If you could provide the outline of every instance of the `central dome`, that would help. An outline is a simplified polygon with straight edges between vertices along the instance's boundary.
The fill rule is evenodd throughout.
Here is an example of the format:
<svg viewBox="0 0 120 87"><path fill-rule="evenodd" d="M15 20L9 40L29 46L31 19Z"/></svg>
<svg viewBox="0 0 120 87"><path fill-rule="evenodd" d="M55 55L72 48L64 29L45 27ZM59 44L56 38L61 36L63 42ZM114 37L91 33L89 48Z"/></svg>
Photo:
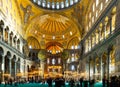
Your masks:
<svg viewBox="0 0 120 87"><path fill-rule="evenodd" d="M59 10L63 9L68 8L78 3L80 0L31 0L31 2L38 6L38 7L51 10Z"/></svg>
<svg viewBox="0 0 120 87"><path fill-rule="evenodd" d="M47 14L38 16L33 19L30 24L29 23L26 29L26 34L25 34L26 36L24 37L28 38L30 36L34 36L40 40L40 38L43 38L48 41L55 40L59 41L66 40L73 36L74 35L78 32L78 28L74 22L70 19L69 19L65 16L53 13L51 14Z"/></svg>
<svg viewBox="0 0 120 87"><path fill-rule="evenodd" d="M40 28L40 32L44 34L49 34L50 35L57 34L61 34L62 32L62 35L64 31L65 33L67 29L68 31L71 25L71 23L69 19L63 16L56 14L49 14L41 16L40 16L37 23L33 26L36 27L36 24L38 28L39 27Z"/></svg>

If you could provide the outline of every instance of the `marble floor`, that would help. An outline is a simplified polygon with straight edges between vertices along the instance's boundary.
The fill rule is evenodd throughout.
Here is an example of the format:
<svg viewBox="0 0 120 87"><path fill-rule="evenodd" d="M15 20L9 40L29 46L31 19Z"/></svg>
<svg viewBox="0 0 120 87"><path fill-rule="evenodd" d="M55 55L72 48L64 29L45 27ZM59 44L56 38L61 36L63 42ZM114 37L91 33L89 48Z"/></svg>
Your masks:
<svg viewBox="0 0 120 87"><path fill-rule="evenodd" d="M14 84L12 85L7 85L1 84L0 87L43 87L48 87L48 84L44 83L46 84L36 83L27 83L23 84L18 84L15 86ZM94 87L102 87L102 83L100 82L96 83L95 82ZM70 87L68 83L67 82L65 87ZM54 83L53 86L51 87L54 87ZM83 86L84 87L84 83ZM76 85L75 87L77 87ZM88 85L88 87L89 87L89 86Z"/></svg>

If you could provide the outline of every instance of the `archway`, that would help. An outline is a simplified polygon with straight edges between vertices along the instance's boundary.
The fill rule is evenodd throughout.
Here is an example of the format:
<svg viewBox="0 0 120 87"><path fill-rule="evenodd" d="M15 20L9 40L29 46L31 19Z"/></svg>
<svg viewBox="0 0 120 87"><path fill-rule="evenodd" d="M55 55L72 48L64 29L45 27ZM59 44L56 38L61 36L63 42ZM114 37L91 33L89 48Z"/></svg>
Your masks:
<svg viewBox="0 0 120 87"><path fill-rule="evenodd" d="M9 76L10 76L9 67L9 59L7 55L5 57L5 65L4 63L5 67L4 78L4 80L8 80Z"/></svg>
<svg viewBox="0 0 120 87"><path fill-rule="evenodd" d="M18 38L17 43L17 49L20 50L20 40Z"/></svg>
<svg viewBox="0 0 120 87"><path fill-rule="evenodd" d="M4 39L6 43L8 43L8 39L9 35L8 37L9 32L8 34L9 30L9 27L7 25L5 29L5 34Z"/></svg>
<svg viewBox="0 0 120 87"><path fill-rule="evenodd" d="M2 72L3 69L2 66L2 60L3 60L2 56L4 53L3 49L4 48L0 47L0 79L2 79L3 70Z"/></svg>
<svg viewBox="0 0 120 87"><path fill-rule="evenodd" d="M17 62L17 73L20 73L20 57Z"/></svg>
<svg viewBox="0 0 120 87"><path fill-rule="evenodd" d="M13 32L11 32L10 35L10 44L12 47L13 43Z"/></svg>
<svg viewBox="0 0 120 87"><path fill-rule="evenodd" d="M16 74L16 70L15 72L16 68L16 63L15 65L16 61L16 56L14 54L12 61L11 60L12 64L11 70L12 70L11 76L15 78Z"/></svg>
<svg viewBox="0 0 120 87"><path fill-rule="evenodd" d="M102 56L102 76L103 74L102 78L106 76L107 72L107 54L105 52Z"/></svg>
<svg viewBox="0 0 120 87"><path fill-rule="evenodd" d="M3 39L3 29L4 23L2 19L0 22L0 39L4 40Z"/></svg>
<svg viewBox="0 0 120 87"><path fill-rule="evenodd" d="M95 69L96 75L95 73L96 79L96 80L100 80L100 59L97 57L95 61L96 71Z"/></svg>
<svg viewBox="0 0 120 87"><path fill-rule="evenodd" d="M112 10L111 15L112 15L111 19L112 17L112 31L111 29L112 33L113 33L115 29L116 19L116 8L115 6Z"/></svg>
<svg viewBox="0 0 120 87"><path fill-rule="evenodd" d="M109 65L110 63L109 68L110 71L109 72L111 76L115 71L115 48L113 47L110 53L110 60L109 63L110 61Z"/></svg>
<svg viewBox="0 0 120 87"><path fill-rule="evenodd" d="M90 79L93 79L94 77L94 63L93 58L90 62L90 67L89 65L90 69Z"/></svg>
<svg viewBox="0 0 120 87"><path fill-rule="evenodd" d="M18 61L16 63L16 68L17 66L16 71L16 77L19 78L23 75L22 74L20 71L20 58L18 58Z"/></svg>

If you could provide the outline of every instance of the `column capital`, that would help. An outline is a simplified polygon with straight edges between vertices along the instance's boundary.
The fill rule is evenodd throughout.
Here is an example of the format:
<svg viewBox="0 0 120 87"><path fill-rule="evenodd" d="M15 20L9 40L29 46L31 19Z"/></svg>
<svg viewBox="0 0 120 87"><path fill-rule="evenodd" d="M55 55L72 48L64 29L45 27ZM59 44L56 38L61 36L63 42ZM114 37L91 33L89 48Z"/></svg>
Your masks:
<svg viewBox="0 0 120 87"><path fill-rule="evenodd" d="M12 57L7 58L10 60L11 60L14 58Z"/></svg>
<svg viewBox="0 0 120 87"><path fill-rule="evenodd" d="M113 47L113 45L110 45L107 50L108 52L108 54L112 51Z"/></svg>
<svg viewBox="0 0 120 87"><path fill-rule="evenodd" d="M3 55L0 56L5 57L4 53Z"/></svg>

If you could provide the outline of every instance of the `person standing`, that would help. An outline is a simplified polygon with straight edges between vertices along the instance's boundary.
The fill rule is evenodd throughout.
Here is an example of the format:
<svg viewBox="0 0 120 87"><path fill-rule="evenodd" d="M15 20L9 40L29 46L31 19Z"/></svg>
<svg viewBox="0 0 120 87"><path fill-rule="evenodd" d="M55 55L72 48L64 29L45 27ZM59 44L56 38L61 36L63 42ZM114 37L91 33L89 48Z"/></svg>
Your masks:
<svg viewBox="0 0 120 87"><path fill-rule="evenodd" d="M55 83L55 87L61 87L61 82L58 74L55 80L54 79Z"/></svg>
<svg viewBox="0 0 120 87"><path fill-rule="evenodd" d="M48 77L47 82L48 83L48 87L52 87L52 78L50 77Z"/></svg>
<svg viewBox="0 0 120 87"><path fill-rule="evenodd" d="M105 76L102 80L103 87L105 87L106 81Z"/></svg>
<svg viewBox="0 0 120 87"><path fill-rule="evenodd" d="M83 79L84 78L80 78L79 82L80 80L80 87L82 87Z"/></svg>

